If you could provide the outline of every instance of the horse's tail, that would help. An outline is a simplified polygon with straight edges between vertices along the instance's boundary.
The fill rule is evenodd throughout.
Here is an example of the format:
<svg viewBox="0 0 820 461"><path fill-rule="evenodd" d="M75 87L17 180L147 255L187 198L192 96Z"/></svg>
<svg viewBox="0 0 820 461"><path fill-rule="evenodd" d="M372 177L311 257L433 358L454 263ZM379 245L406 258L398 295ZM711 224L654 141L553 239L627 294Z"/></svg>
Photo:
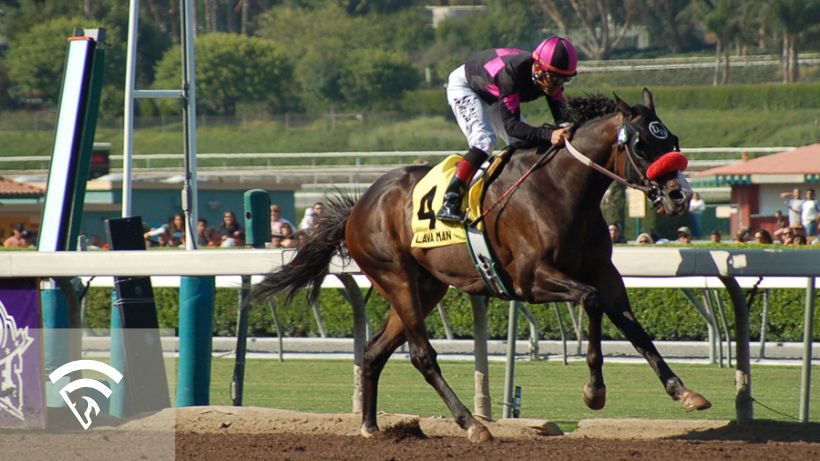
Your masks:
<svg viewBox="0 0 820 461"><path fill-rule="evenodd" d="M319 220L315 228L310 231L303 246L299 248L295 256L288 264L269 274L259 283L254 286L252 293L252 298L267 298L284 291L286 304L290 303L299 289L309 285L313 286L308 295L311 302L315 300L318 295L318 289L328 272L328 266L334 254L338 252L341 256L346 256L346 250L343 244L346 224L356 200L352 196L341 194L328 200L322 216Z"/></svg>

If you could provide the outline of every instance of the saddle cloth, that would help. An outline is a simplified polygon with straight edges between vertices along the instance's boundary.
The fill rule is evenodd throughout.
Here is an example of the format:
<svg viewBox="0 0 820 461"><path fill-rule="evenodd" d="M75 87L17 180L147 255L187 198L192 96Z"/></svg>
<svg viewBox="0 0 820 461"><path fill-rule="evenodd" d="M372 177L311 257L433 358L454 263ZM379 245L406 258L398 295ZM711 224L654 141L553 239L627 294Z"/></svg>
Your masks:
<svg viewBox="0 0 820 461"><path fill-rule="evenodd" d="M413 240L411 246L418 248L430 248L456 244L466 243L467 238L463 223L446 223L436 219L436 214L441 207L446 189L456 170L460 155L451 155L431 169L413 189L413 209L412 220ZM465 196L467 203L467 216L472 221L481 215L480 204L487 175L484 175L472 182Z"/></svg>

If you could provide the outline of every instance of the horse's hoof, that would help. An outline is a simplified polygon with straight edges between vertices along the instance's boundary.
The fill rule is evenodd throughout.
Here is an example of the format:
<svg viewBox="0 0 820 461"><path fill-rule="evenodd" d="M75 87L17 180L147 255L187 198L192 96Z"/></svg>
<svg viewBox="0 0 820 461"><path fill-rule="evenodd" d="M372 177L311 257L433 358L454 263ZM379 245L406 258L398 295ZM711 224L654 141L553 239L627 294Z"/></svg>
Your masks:
<svg viewBox="0 0 820 461"><path fill-rule="evenodd" d="M379 427L375 425L369 426L365 424L363 424L360 431L362 436L366 438L373 438L376 434L380 432Z"/></svg>
<svg viewBox="0 0 820 461"><path fill-rule="evenodd" d="M477 422L467 430L468 439L474 443L484 443L492 441L493 437L489 430L484 426Z"/></svg>
<svg viewBox="0 0 820 461"><path fill-rule="evenodd" d="M584 402L589 409L598 410L604 408L606 401L606 386L604 385L597 388L592 387L588 382L584 386L583 394Z"/></svg>
<svg viewBox="0 0 820 461"><path fill-rule="evenodd" d="M690 390L686 390L680 395L680 400L683 408L686 412L690 412L694 410L704 410L708 409L712 406L710 402L698 393Z"/></svg>

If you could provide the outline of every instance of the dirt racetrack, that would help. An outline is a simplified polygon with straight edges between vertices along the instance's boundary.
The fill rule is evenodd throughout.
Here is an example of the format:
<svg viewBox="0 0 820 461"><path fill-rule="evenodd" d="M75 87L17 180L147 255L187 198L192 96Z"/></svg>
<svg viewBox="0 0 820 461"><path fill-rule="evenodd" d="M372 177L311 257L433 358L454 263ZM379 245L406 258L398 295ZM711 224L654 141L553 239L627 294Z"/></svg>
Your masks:
<svg viewBox="0 0 820 461"><path fill-rule="evenodd" d="M381 415L382 434L371 440L358 436L359 416L351 414L312 414L260 408L206 407L176 410L176 459L307 460L329 459L368 460L440 460L445 459L526 460L546 459L567 460L597 459L606 460L628 459L735 460L805 460L820 459L820 424L757 423L741 426L725 421L703 420L584 420L572 434L558 435L560 431L554 424L537 420L523 420L487 423L496 438L492 443L479 445L470 443L451 419L393 415Z"/></svg>
<svg viewBox="0 0 820 461"><path fill-rule="evenodd" d="M351 414L316 414L252 407L211 406L170 409L123 424L101 422L86 432L78 430L71 433L0 431L0 459L39 459L78 460L82 459L151 460L419 460L468 459L491 460L634 460L639 459L688 460L820 460L820 424L760 422L744 425L714 420L681 420L599 419L582 421L577 430L565 435L546 435L561 433L555 425L541 420L510 420L486 423L496 438L487 444L471 444L451 419L393 415L380 415L381 432L376 438L366 439L358 435L359 416Z"/></svg>

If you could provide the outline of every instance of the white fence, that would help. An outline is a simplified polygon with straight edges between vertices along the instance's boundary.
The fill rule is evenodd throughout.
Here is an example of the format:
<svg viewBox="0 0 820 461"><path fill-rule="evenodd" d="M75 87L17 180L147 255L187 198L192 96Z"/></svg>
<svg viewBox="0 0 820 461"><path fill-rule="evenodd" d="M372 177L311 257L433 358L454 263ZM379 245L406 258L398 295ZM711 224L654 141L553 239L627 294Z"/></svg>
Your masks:
<svg viewBox="0 0 820 461"><path fill-rule="evenodd" d="M817 252L810 250L718 250L687 248L632 248L616 247L613 254L613 262L624 276L646 278L671 277L717 277L728 290L734 306L736 333L736 362L735 385L737 390L736 409L738 421L747 421L753 418L751 390L748 311L744 295L735 277L756 277L763 276L808 278L807 289L811 294L807 299L804 333L803 377L801 383L801 415L807 418L813 330L814 294L815 279L820 271L817 261ZM246 250L149 252L145 251L97 252L0 252L0 277L95 276L111 276L240 275L255 275L269 272L289 262L295 252L287 250L252 250ZM331 265L331 273L344 275L342 282L349 290L355 282L351 275L360 272L355 265L336 259ZM361 367L365 336L360 332L355 340L355 367ZM477 370L480 365L486 370L486 355L481 358L477 352ZM484 395L489 403L488 389L481 389ZM480 349L486 352L486 334L483 338L485 343ZM354 327L354 331L364 332L364 327Z"/></svg>

